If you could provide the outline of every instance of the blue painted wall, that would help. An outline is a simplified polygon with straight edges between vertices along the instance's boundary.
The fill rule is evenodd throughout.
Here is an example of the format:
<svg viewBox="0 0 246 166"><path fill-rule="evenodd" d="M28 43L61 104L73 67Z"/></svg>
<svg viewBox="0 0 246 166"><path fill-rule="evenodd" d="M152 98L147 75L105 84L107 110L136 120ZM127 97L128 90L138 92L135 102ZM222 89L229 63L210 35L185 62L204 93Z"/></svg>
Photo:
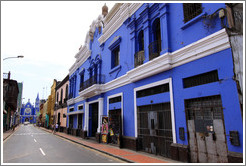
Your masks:
<svg viewBox="0 0 246 166"><path fill-rule="evenodd" d="M79 72L84 68L85 69L84 80L89 79L89 74L88 70L92 63L100 54L101 60L101 74L105 75L105 83L109 82L123 75L134 68L134 54L137 48L135 40L140 30L144 30L144 37L145 59L144 63L148 62L148 46L152 39L151 37L152 25L156 18L160 18L162 38L162 54L168 52L173 52L201 39L222 29L220 21L217 15L214 20L213 24L201 16L213 14L218 8L225 8L225 3L210 3L202 4L203 10L202 14L195 19L184 24L183 8L181 3L173 3L171 4L144 4L131 17L127 19L119 29L102 45L97 41L101 34L96 30L93 41L91 43L91 55L83 65L74 73L70 77L76 76L76 90L75 97L77 97L79 92L80 80ZM179 139L178 127L184 127L187 133L185 114L184 100L187 99L216 95L221 95L222 102L224 110L224 119L226 134L228 135L230 130L235 130L239 131L240 139L240 146L232 146L228 136L227 138L228 151L243 152L243 136L242 117L241 117L236 84L233 78L233 65L231 49L227 49L217 53L183 65L170 70L130 84L121 87L107 92L101 95L90 98L86 100L88 102L96 100L100 97L104 98L103 114L107 116L107 97L119 93L123 92L123 113L124 135L133 137L135 136L134 107L134 88L172 77L173 88L174 108L177 143L188 145L187 136L186 134L184 142ZM220 81L194 87L183 89L183 78L192 76L211 71L217 69ZM114 72L111 67L111 51L109 47L118 35L121 39L119 44L120 48L120 65ZM166 93L137 99L137 106L143 105L153 99L157 103L170 101L169 92ZM109 109L121 107L118 103L109 104ZM68 106L68 111L71 106L74 106L74 111L77 111L77 106L85 101Z"/></svg>

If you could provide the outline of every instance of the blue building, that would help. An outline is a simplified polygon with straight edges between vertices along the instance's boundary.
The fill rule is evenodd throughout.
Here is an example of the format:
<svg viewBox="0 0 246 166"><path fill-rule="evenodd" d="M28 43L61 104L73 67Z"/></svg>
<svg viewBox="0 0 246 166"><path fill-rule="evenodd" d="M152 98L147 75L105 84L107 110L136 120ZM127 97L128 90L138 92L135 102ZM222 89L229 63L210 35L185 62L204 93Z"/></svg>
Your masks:
<svg viewBox="0 0 246 166"><path fill-rule="evenodd" d="M36 116L39 111L39 94L38 94L36 99L35 106L30 103L30 98L28 101L25 105L22 106L20 115L20 119L21 123L23 123L27 121L31 123L31 124L35 124L37 119L36 120L37 116Z"/></svg>
<svg viewBox="0 0 246 166"><path fill-rule="evenodd" d="M93 21L87 34L84 44L75 56L76 60L69 70L69 95L67 115L67 132L75 135L80 133L83 138L91 138L95 137L98 142L114 144L120 147L143 151L187 162L231 162L242 161L243 145L242 103L239 102L238 85L234 79L234 71L233 52L228 35L233 29L227 21L234 18L228 14L228 6L224 3L198 3L194 4L170 3L127 4L117 3L107 14L107 7L103 6L103 14ZM101 118L105 119L106 128L102 127L104 123Z"/></svg>

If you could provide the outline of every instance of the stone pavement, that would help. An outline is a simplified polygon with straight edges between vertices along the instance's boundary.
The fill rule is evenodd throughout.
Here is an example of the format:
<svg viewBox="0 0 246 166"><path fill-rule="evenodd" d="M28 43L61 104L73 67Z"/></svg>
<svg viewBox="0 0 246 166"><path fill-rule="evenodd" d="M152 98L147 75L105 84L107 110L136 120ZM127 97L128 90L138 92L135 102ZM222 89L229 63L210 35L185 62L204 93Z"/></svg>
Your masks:
<svg viewBox="0 0 246 166"><path fill-rule="evenodd" d="M130 163L179 163L181 162L177 161L162 157L147 153L142 152L138 152L131 150L125 149L121 149L118 147L107 144L99 143L94 140L82 139L82 138L66 134L67 133L57 132L54 134L56 135L66 139L84 146L101 152L117 158ZM52 133L52 131L42 127L40 127L41 129L46 131Z"/></svg>

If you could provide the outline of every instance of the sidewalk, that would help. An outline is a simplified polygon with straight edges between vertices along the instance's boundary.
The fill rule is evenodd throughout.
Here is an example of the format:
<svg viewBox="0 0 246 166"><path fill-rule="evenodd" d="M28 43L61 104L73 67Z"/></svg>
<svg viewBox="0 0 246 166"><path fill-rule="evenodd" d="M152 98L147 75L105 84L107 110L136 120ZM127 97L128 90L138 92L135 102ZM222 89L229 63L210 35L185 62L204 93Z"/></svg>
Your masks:
<svg viewBox="0 0 246 166"><path fill-rule="evenodd" d="M3 132L3 142L5 140L12 134L16 131L18 130L19 126L18 124L17 128L16 126L14 131L11 129L10 129L7 131Z"/></svg>
<svg viewBox="0 0 246 166"><path fill-rule="evenodd" d="M120 159L127 162L132 163L179 163L181 162L177 161L162 157L153 155L154 154L150 154L142 152L138 152L131 150L125 149L121 149L119 148L108 144L98 143L96 141L92 140L86 140L79 137L74 136L66 134L67 133L57 132L54 134L56 135L69 140L76 143L80 144L87 147L101 152ZM40 127L41 129L46 131L52 133L52 131L42 127Z"/></svg>

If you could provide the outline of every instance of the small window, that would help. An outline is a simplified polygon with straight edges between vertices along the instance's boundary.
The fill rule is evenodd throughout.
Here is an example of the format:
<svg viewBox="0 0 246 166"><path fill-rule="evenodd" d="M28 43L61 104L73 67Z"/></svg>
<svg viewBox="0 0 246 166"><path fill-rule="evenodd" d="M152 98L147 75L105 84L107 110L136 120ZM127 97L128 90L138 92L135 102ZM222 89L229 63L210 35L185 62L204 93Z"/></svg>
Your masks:
<svg viewBox="0 0 246 166"><path fill-rule="evenodd" d="M202 7L201 3L184 3L183 5L184 21L185 23L189 21L197 16L202 13Z"/></svg>
<svg viewBox="0 0 246 166"><path fill-rule="evenodd" d="M112 56L111 61L112 61L111 68L113 68L119 65L120 50L120 47L119 46L115 48L112 52Z"/></svg>
<svg viewBox="0 0 246 166"><path fill-rule="evenodd" d="M110 98L109 100L109 104L114 103L121 102L121 96L117 96L119 97Z"/></svg>
<svg viewBox="0 0 246 166"><path fill-rule="evenodd" d="M196 86L210 83L214 82L219 81L218 75L218 71L216 70L213 71L197 75L190 77L184 78L183 81L183 87L186 88L192 87Z"/></svg>
<svg viewBox="0 0 246 166"><path fill-rule="evenodd" d="M74 108L73 107L69 109L70 112L74 111Z"/></svg>
<svg viewBox="0 0 246 166"><path fill-rule="evenodd" d="M79 105L81 106L78 106L78 110L83 110L83 105Z"/></svg>
<svg viewBox="0 0 246 166"><path fill-rule="evenodd" d="M157 94L167 92L169 92L169 84L165 84L157 86L142 90L138 91L137 92L137 98L148 96Z"/></svg>

